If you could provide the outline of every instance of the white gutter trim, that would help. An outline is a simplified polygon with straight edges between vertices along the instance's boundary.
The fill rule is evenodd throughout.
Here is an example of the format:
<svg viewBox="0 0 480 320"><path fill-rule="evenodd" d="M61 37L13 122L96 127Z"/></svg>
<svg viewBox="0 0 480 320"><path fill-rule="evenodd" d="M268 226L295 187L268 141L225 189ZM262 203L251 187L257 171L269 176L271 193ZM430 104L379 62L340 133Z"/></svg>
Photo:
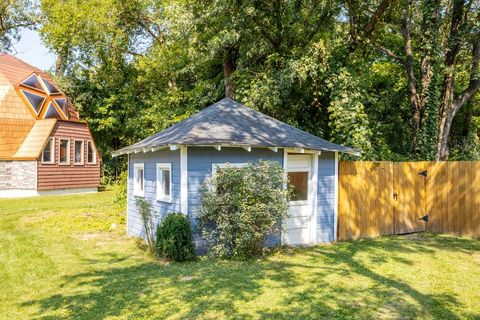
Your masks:
<svg viewBox="0 0 480 320"><path fill-rule="evenodd" d="M222 147L221 145L217 145L213 146L217 151L220 151Z"/></svg>
<svg viewBox="0 0 480 320"><path fill-rule="evenodd" d="M278 147L269 147L267 148L274 152L278 152Z"/></svg>
<svg viewBox="0 0 480 320"><path fill-rule="evenodd" d="M242 148L249 152L251 152L252 148L251 146L245 146L247 147L243 146L242 147Z"/></svg>

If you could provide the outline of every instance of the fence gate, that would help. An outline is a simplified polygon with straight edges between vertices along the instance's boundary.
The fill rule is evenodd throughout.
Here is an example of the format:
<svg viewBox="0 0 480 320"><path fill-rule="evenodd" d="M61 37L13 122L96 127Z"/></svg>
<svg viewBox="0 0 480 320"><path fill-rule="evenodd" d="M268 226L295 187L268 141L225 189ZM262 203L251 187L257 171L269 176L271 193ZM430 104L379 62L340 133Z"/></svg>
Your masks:
<svg viewBox="0 0 480 320"><path fill-rule="evenodd" d="M424 231L453 234L463 236L480 237L480 161L422 162L405 162L397 163L386 161L380 162L358 161L340 161L339 169L338 239L343 240L350 239L369 238L381 235L400 234ZM419 219L428 214L428 222Z"/></svg>
<svg viewBox="0 0 480 320"><path fill-rule="evenodd" d="M393 163L393 195L392 193L394 213L393 211L394 229L392 234L402 234L425 231L426 227L425 221L420 219L427 214L426 190L427 186L428 166L423 162L410 162L406 163Z"/></svg>

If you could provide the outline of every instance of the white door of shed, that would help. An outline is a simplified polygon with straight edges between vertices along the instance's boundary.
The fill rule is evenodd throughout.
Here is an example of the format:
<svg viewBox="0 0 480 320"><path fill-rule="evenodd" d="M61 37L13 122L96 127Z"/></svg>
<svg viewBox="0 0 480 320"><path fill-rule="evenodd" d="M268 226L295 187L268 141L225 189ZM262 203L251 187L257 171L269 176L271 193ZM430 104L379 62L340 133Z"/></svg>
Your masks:
<svg viewBox="0 0 480 320"><path fill-rule="evenodd" d="M312 242L311 235L311 227L313 212L313 207L312 203L313 199L312 186L313 188L312 177L312 155L308 154L303 155L295 154L288 154L287 161L287 172L290 184L293 188L293 192L291 200L289 204L289 216L286 222L286 242L291 245L304 245Z"/></svg>

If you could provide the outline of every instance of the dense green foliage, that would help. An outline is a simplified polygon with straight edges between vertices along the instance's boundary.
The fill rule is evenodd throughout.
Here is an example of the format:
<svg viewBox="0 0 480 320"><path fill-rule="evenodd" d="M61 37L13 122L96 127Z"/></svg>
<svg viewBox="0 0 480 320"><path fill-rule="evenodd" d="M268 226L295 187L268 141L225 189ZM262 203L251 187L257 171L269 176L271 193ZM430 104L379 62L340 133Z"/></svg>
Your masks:
<svg viewBox="0 0 480 320"><path fill-rule="evenodd" d="M281 221L288 216L288 191L283 187L287 183L283 168L276 162L260 161L259 163L251 163L239 168L228 165L224 168L217 168L216 172L202 188L201 197L201 207L198 212L199 228L208 244L209 255L214 257L243 259L257 256L262 253L265 238L269 235L281 235Z"/></svg>
<svg viewBox="0 0 480 320"><path fill-rule="evenodd" d="M195 259L195 253L193 243L192 228L186 216L182 214L174 213L170 213L164 218L159 226L158 225L156 236L156 251L158 256L171 260L180 262Z"/></svg>
<svg viewBox="0 0 480 320"><path fill-rule="evenodd" d="M32 11L39 16L35 20L45 44L59 56L54 72L89 124L103 156L105 175L115 176L124 169L124 159L111 159L111 152L179 121L227 95L251 107L324 138L362 149L362 158L376 160L428 159L449 157L453 159L479 159L480 83L478 65L480 54L480 25L478 1L456 0L426 0L406 1L372 0L359 2L347 0L323 1L312 0L278 1L249 0L238 2L227 1L181 0L164 1L152 0L41 0L41 10L28 10L28 0L10 1L10 10L0 11L12 21L31 21ZM18 33L14 28L0 34L9 41Z"/></svg>

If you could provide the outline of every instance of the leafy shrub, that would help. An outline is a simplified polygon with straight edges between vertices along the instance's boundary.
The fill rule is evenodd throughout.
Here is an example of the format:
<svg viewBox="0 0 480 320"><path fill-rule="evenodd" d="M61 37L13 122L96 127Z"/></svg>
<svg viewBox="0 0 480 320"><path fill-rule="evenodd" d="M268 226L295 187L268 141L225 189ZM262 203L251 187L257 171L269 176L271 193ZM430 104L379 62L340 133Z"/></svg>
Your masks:
<svg viewBox="0 0 480 320"><path fill-rule="evenodd" d="M154 222L152 214L151 204L149 201L142 198L136 198L136 206L140 216L143 224L146 237L146 240L150 253L155 253L154 230Z"/></svg>
<svg viewBox="0 0 480 320"><path fill-rule="evenodd" d="M114 201L117 206L121 209L125 211L126 210L127 194L127 184L128 178L127 171L123 171L118 177L117 183L117 187L115 190L115 199Z"/></svg>
<svg viewBox="0 0 480 320"><path fill-rule="evenodd" d="M250 163L243 167L238 168L227 165L225 168L219 169L203 187L201 191L201 205L198 215L200 221L199 226L203 237L208 243L209 254L214 257L242 259L261 255L265 237L269 234L280 233L281 225L280 221L288 216L288 201L289 193L284 187L287 183L286 176L281 166L277 162L261 161L256 164Z"/></svg>
<svg viewBox="0 0 480 320"><path fill-rule="evenodd" d="M157 255L175 261L180 261L193 260L195 257L195 253L192 241L193 241L192 231L190 223L185 215L176 213L169 213L157 228L156 249Z"/></svg>

